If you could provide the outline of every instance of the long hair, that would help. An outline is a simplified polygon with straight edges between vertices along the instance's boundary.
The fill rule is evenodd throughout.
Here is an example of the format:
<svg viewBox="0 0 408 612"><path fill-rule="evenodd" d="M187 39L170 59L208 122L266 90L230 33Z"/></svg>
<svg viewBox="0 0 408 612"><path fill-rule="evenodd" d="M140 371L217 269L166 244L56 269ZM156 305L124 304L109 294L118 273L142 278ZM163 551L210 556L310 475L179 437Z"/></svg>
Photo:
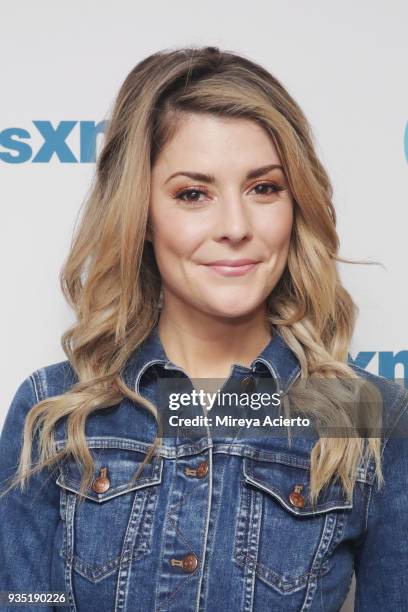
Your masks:
<svg viewBox="0 0 408 612"><path fill-rule="evenodd" d="M348 349L356 320L357 308L340 280L337 267L339 246L330 180L315 151L311 128L301 109L279 80L258 64L240 55L210 47L188 47L154 53L136 65L124 80L114 103L103 145L97 159L95 176L68 254L60 273L61 289L76 315L76 323L62 335L61 344L79 380L65 393L41 401L31 408L25 419L22 450L16 477L11 486L20 482L22 490L30 474L71 454L84 467L80 493L85 493L94 476L94 463L85 437L85 421L90 413L115 405L127 397L141 405L158 418L157 406L128 387L121 375L130 356L149 334L158 321L161 280L150 241L146 239L150 193L151 170L159 153L177 129L179 120L185 112L249 119L261 126L272 138L281 160L294 201L294 214L291 240L285 270L267 300L267 314L271 327L280 334L299 359L301 376L284 399L285 411L296 407L319 418L324 425L348 428L354 422L350 407L356 396L351 382L357 375L347 363ZM352 495L358 462L363 457L374 457L379 483L383 482L380 457L380 439L353 435L344 437L320 436L312 449L310 495L314 504L321 489L333 477L339 477L348 496ZM63 416L67 419L66 447L57 453L54 447L54 427ZM314 389L312 396L304 382L317 377L328 382L321 394ZM138 475L157 450L162 438L158 435L134 477ZM375 394L369 384L360 384L359 397L371 402ZM32 439L39 433L39 462L31 464Z"/></svg>

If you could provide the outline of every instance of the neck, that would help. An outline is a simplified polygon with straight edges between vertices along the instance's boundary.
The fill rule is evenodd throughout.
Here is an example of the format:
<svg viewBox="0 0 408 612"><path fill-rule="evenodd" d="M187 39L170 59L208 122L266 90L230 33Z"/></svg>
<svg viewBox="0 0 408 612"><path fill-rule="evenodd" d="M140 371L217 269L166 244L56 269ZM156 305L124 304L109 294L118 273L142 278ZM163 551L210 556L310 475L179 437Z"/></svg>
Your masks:
<svg viewBox="0 0 408 612"><path fill-rule="evenodd" d="M225 378L229 375L232 364L239 364L248 367L265 347L271 339L271 328L266 316L266 306L262 305L260 309L245 316L232 318L216 317L195 311L186 313L184 309L174 309L164 306L161 313L158 325L158 332L164 349L168 358L176 365L186 371L191 378Z"/></svg>

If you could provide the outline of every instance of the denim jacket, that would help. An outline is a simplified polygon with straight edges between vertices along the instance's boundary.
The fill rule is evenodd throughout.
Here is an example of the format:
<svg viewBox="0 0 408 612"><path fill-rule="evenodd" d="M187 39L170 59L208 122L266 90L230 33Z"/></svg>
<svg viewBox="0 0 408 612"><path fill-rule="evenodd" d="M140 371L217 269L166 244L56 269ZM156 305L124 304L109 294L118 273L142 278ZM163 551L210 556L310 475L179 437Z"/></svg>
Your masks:
<svg viewBox="0 0 408 612"><path fill-rule="evenodd" d="M222 440L206 435L190 441L170 436L133 484L130 479L158 432L155 418L143 407L126 398L117 405L93 412L86 421L86 438L95 463L95 486L89 487L84 502L77 507L80 473L71 456L53 469L43 470L30 478L25 494L17 487L0 500L0 591L27 593L67 593L66 604L54 609L84 612L107 611L238 612L339 611L356 573L356 612L401 612L408 609L408 440L391 434L407 415L408 392L398 383L369 373L352 364L357 376L369 377L381 391L389 427L381 443L385 486L378 491L373 462L360 463L352 501L347 501L337 480L331 482L313 509L307 500L311 449L316 440L296 437L289 448L286 436ZM40 400L68 391L77 378L68 360L37 369L20 384L8 411L0 438L0 486L16 470L24 420L29 409ZM130 357L122 373L126 383L151 401L155 401L159 376L188 376L167 358L155 327L139 348ZM299 361L277 332L249 368L233 363L229 380L272 378L285 394L301 372ZM57 451L64 447L66 437L65 419L59 420L55 433ZM291 502L295 484L301 483L304 505ZM22 610L38 610L34 604L19 606Z"/></svg>

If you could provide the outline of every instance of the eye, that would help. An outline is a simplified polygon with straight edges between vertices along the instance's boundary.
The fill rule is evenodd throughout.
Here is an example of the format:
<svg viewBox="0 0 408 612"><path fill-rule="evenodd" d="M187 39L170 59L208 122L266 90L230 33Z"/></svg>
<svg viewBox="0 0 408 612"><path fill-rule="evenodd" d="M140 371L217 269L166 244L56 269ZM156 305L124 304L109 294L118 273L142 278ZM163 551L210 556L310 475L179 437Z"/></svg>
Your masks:
<svg viewBox="0 0 408 612"><path fill-rule="evenodd" d="M203 202L203 196L209 196L208 192L204 189L200 187L190 187L181 190L173 196L176 199L184 202L199 203ZM270 196L284 190L284 187L271 182L260 182L251 189L256 189L256 194L260 196Z"/></svg>
<svg viewBox="0 0 408 612"><path fill-rule="evenodd" d="M174 198L186 202L202 202L199 198L201 194L207 196L207 192L201 189L192 187L192 188L185 189L175 194Z"/></svg>
<svg viewBox="0 0 408 612"><path fill-rule="evenodd" d="M257 184L252 188L257 190L257 194L262 196L265 195L265 196L274 194L284 190L284 187L270 182L263 182Z"/></svg>

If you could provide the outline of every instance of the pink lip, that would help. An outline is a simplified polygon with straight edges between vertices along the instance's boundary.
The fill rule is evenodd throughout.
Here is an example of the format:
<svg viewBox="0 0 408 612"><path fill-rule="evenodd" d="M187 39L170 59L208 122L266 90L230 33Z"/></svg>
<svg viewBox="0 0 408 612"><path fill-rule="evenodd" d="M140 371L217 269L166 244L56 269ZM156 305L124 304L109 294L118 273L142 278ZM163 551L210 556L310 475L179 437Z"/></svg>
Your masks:
<svg viewBox="0 0 408 612"><path fill-rule="evenodd" d="M246 274L257 266L259 262L256 262L252 260L236 260L227 264L221 264L217 262L212 264L207 264L206 268L207 267L220 274L224 276L240 276ZM251 262L241 264L236 262L241 262L239 261L247 262Z"/></svg>
<svg viewBox="0 0 408 612"><path fill-rule="evenodd" d="M224 259L216 260L206 265L214 266L212 265L222 266L235 267L258 263L258 261L246 258L247 259L235 259L237 260L229 259Z"/></svg>

